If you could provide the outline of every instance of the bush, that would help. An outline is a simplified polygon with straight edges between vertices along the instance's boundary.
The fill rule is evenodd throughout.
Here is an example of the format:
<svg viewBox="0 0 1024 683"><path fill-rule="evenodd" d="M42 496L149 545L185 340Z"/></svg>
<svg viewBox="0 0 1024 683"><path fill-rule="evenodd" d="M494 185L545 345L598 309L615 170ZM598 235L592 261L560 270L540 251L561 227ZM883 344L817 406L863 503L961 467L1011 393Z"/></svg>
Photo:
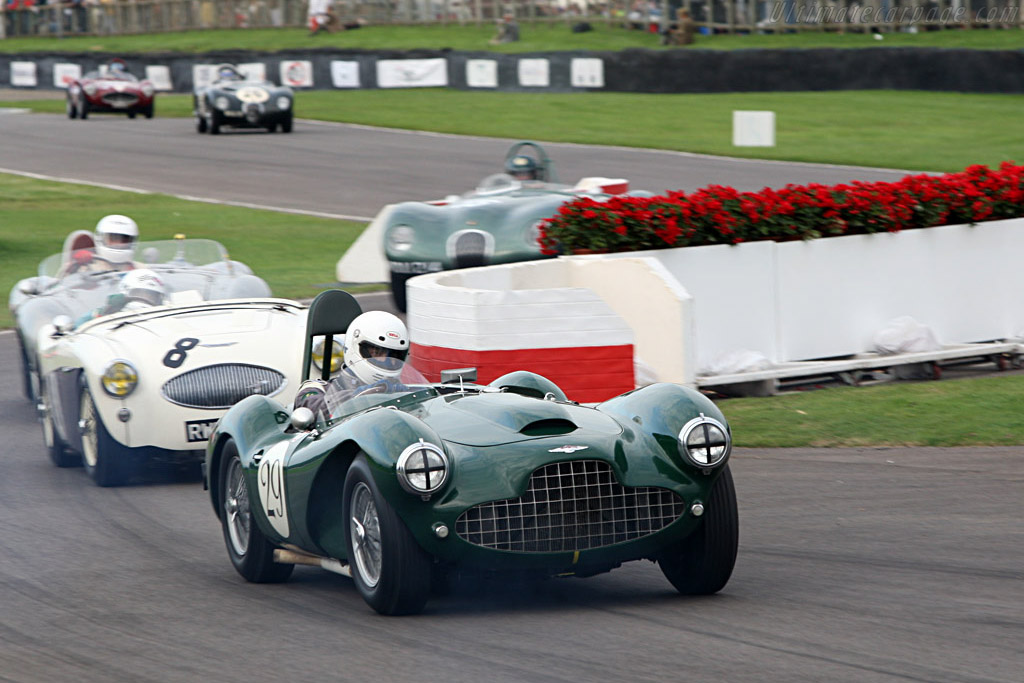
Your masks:
<svg viewBox="0 0 1024 683"><path fill-rule="evenodd" d="M1024 167L1005 161L996 171L981 165L970 166L962 172L942 175L912 175L895 182L856 182L831 186L817 184L789 185L779 190L766 188L758 192L741 192L729 187L710 185L691 194L670 191L667 196L647 197L618 196L603 200L580 198L562 206L558 214L542 224L540 240L544 254L572 253L580 251L615 252L768 240L775 241L807 240L822 237L896 231L1024 216Z"/></svg>

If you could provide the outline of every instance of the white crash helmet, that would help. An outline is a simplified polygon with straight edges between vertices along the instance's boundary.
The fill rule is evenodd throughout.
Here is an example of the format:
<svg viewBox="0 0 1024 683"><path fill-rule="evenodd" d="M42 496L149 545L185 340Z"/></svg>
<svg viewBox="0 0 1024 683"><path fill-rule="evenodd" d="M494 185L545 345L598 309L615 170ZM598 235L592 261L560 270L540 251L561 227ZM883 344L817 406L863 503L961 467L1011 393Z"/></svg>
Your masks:
<svg viewBox="0 0 1024 683"><path fill-rule="evenodd" d="M133 259L139 232L137 224L131 218L121 215L107 215L97 223L95 230L95 248L97 256L111 263L126 263Z"/></svg>
<svg viewBox="0 0 1024 683"><path fill-rule="evenodd" d="M349 326L346 334L344 363L366 385L382 380L397 380L402 370L409 348L409 340L406 326L396 315L382 311L370 311L357 316Z"/></svg>
<svg viewBox="0 0 1024 683"><path fill-rule="evenodd" d="M140 302L153 306L161 305L166 301L167 290L163 280L154 271L147 269L137 269L127 273L122 280L119 287L119 293L123 295L128 302Z"/></svg>

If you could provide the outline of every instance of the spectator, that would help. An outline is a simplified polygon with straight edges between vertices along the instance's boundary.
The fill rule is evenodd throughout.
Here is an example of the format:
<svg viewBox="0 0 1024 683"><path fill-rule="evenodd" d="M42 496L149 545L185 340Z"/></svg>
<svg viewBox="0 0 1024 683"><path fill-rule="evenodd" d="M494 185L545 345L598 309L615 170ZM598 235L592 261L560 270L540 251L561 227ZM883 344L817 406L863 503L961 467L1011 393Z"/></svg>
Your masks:
<svg viewBox="0 0 1024 683"><path fill-rule="evenodd" d="M489 41L491 45L519 41L519 27L512 12L506 12L498 26L498 32L496 36Z"/></svg>
<svg viewBox="0 0 1024 683"><path fill-rule="evenodd" d="M309 0L307 19L310 30L310 37L321 32L332 32L336 23L336 17L333 10L332 4L332 0Z"/></svg>

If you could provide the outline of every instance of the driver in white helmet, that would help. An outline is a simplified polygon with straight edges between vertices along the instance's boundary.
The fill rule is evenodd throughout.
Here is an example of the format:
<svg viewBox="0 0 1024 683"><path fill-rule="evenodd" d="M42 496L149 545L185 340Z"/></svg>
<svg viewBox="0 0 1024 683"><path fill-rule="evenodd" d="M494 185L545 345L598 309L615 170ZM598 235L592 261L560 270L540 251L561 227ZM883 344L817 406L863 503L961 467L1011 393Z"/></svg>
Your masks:
<svg viewBox="0 0 1024 683"><path fill-rule="evenodd" d="M344 363L342 371L329 382L318 380L306 380L300 387L293 405L297 408L304 406L327 417L328 406L360 394L375 391L390 393L404 389L401 378L409 348L409 338L406 326L396 315L382 311L369 311L357 316L349 326L345 338Z"/></svg>
<svg viewBox="0 0 1024 683"><path fill-rule="evenodd" d="M97 224L93 232L91 248L78 248L69 255L69 260L63 267L58 278L77 271L92 272L102 272L130 270L135 267L134 257L139 234L139 230L135 221L125 215L109 215L102 218Z"/></svg>
<svg viewBox="0 0 1024 683"><path fill-rule="evenodd" d="M168 296L168 289L162 278L155 272L149 269L136 269L125 274L118 287L118 291L108 297L105 303L79 320L78 325L91 319L119 312L137 311L166 304Z"/></svg>

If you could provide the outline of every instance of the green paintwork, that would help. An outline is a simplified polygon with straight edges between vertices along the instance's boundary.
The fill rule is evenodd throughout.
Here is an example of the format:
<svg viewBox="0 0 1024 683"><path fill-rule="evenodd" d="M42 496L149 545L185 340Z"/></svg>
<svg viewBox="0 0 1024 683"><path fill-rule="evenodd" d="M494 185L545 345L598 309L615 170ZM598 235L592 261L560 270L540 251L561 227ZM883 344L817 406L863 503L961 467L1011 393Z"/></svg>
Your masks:
<svg viewBox="0 0 1024 683"><path fill-rule="evenodd" d="M461 540L455 532L457 518L466 510L481 503L518 497L525 491L531 473L543 465L568 460L604 460L610 464L620 483L628 487L653 486L674 490L688 505L706 500L712 485L728 460L706 472L688 460L676 441L682 426L702 413L727 425L718 407L698 392L678 385L658 384L636 390L593 408L562 401L545 400L508 391L508 378L501 379L507 389L483 391L476 384L454 394L452 385L425 387L401 398L318 427L314 433L297 433L289 427L285 408L275 400L253 395L228 410L211 437L206 461L207 483L216 511L220 455L225 439L236 440L254 504L254 516L262 532L275 542L292 544L316 554L345 559L345 521L341 508L341 491L348 466L360 451L367 455L376 484L422 547L440 561L486 570L533 570L551 573L602 571L624 561L651 556L695 530L697 520L688 513L655 534L613 546L581 551L574 564L574 552L524 553L486 549ZM451 463L451 474L444 487L427 501L402 489L394 465L403 449L420 439L443 447ZM259 502L255 456L288 439L294 442L284 464L284 487L290 525L288 537L277 534ZM516 373L525 389L547 388L549 381L527 373ZM445 540L437 538L432 529L441 522L452 531ZM549 451L567 445L588 447L571 453ZM545 428L522 430L540 421Z"/></svg>

